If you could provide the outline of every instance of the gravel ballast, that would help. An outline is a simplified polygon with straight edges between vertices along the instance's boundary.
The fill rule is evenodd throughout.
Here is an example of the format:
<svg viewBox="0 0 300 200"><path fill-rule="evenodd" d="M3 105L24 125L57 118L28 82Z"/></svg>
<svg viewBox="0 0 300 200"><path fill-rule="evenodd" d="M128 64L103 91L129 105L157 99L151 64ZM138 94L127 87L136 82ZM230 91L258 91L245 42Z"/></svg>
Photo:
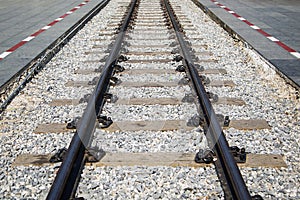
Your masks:
<svg viewBox="0 0 300 200"><path fill-rule="evenodd" d="M208 51L212 53L211 58L219 62L200 62L206 69L223 68L228 72L224 75L206 75L212 80L231 80L237 85L233 87L206 87L207 91L226 97L238 97L246 102L245 106L213 105L216 112L228 116L232 119L266 119L271 129L244 131L231 128L224 131L230 146L245 147L248 152L262 154L283 154L288 168L242 168L241 172L252 195L259 194L265 199L300 199L300 157L300 133L299 115L300 105L298 91L289 85L267 64L252 50L247 48L240 42L233 39L189 0L170 0L172 6L180 6L182 11L193 23L196 31L186 30L186 36L204 38L190 43L201 45L196 51ZM72 131L58 134L51 133L35 135L34 130L40 123L63 123L81 115L86 104L62 106L48 106L53 99L76 99L93 92L93 86L85 87L64 87L68 81L90 80L97 75L74 74L76 69L96 69L104 63L86 61L102 59L96 54L86 54L87 51L105 51L105 48L96 49L94 45L108 45L111 40L111 36L99 36L100 32L106 29L107 25L116 21L113 17L121 18L122 14L116 15L117 12L124 13L130 0L124 1L112 1L79 32L46 66L23 90L12 102L1 116L0 149L0 199L44 199L55 177L59 163L47 166L11 166L17 156L24 153L41 154L54 153L61 148L68 146L73 135ZM78 196L88 199L220 199L224 198L214 167L199 168L158 166L154 167L132 166L130 167L85 167L77 193ZM124 131L109 133L96 129L93 144L109 152L173 152L196 153L199 149L208 147L202 130L196 128L190 131L138 131L134 132ZM133 120L167 120L176 119L187 120L197 112L195 105L185 103L179 106L171 106L151 105L147 106L117 105L109 103L104 106L103 114L110 116L114 121ZM124 87L120 85L110 89L110 93L114 94L121 98L152 98L169 97L182 98L192 90L188 86L141 88ZM177 81L184 76L180 73L175 74L145 75L115 75L123 81L149 81L168 82ZM128 69L175 69L177 64L173 62L167 63L125 63L121 65ZM127 47L129 51L172 51L172 47L158 48L147 48L146 45L152 42L135 40L139 31L133 31L129 35L133 38L131 43L142 45L146 48ZM132 59L158 59L173 58L169 56L128 56ZM142 1L141 6L147 2L159 6L159 1ZM164 30L162 36L167 37L170 33ZM160 44L170 44L170 41L163 40ZM105 32L114 31L108 28Z"/></svg>

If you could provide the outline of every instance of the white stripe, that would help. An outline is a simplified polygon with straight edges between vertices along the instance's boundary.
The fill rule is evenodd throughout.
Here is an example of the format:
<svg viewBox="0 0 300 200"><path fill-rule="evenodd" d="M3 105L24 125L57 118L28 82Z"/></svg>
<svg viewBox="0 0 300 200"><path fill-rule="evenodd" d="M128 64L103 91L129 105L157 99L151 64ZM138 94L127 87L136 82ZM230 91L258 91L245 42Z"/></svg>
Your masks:
<svg viewBox="0 0 300 200"><path fill-rule="evenodd" d="M10 54L11 53L13 52L2 52L4 53L0 54L0 58L4 58Z"/></svg>
<svg viewBox="0 0 300 200"><path fill-rule="evenodd" d="M69 14L67 15L74 13L71 11L69 11L65 14Z"/></svg>
<svg viewBox="0 0 300 200"><path fill-rule="evenodd" d="M260 29L260 28L254 25L250 26L250 27L256 30Z"/></svg>
<svg viewBox="0 0 300 200"><path fill-rule="evenodd" d="M246 19L242 17L238 17L239 20L243 21L247 20Z"/></svg>
<svg viewBox="0 0 300 200"><path fill-rule="evenodd" d="M300 59L300 53L298 52L290 52L292 55Z"/></svg>
<svg viewBox="0 0 300 200"><path fill-rule="evenodd" d="M274 42L279 41L279 40L271 36L270 36L266 38L268 38L268 39Z"/></svg>
<svg viewBox="0 0 300 200"><path fill-rule="evenodd" d="M41 29L46 30L50 28L52 26L46 26Z"/></svg>
<svg viewBox="0 0 300 200"><path fill-rule="evenodd" d="M236 12L230 10L231 11L227 11L232 14Z"/></svg>
<svg viewBox="0 0 300 200"><path fill-rule="evenodd" d="M30 36L26 38L21 41L26 41L27 42L33 39L34 38L36 38L34 36Z"/></svg>
<svg viewBox="0 0 300 200"><path fill-rule="evenodd" d="M60 21L64 19L62 18L59 18L55 19L55 21Z"/></svg>
<svg viewBox="0 0 300 200"><path fill-rule="evenodd" d="M214 2L214 4L219 4L219 2Z"/></svg>
<svg viewBox="0 0 300 200"><path fill-rule="evenodd" d="M222 5L223 6L219 6L222 8L226 8L226 6Z"/></svg>
<svg viewBox="0 0 300 200"><path fill-rule="evenodd" d="M79 6L75 6L77 7L73 7L79 9L81 7Z"/></svg>
<svg viewBox="0 0 300 200"><path fill-rule="evenodd" d="M84 5L88 3L84 2L83 2L80 4L84 4Z"/></svg>

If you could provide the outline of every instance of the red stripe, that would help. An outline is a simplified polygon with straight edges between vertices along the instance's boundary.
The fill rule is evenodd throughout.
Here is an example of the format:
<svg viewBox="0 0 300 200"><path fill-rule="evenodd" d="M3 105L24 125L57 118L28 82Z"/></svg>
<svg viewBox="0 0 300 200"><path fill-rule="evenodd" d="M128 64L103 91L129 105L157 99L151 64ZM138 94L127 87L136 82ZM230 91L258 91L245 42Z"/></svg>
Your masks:
<svg viewBox="0 0 300 200"><path fill-rule="evenodd" d="M26 41L22 41L20 42L14 46L7 50L7 52L13 52L14 51L26 43L28 42Z"/></svg>
<svg viewBox="0 0 300 200"><path fill-rule="evenodd" d="M275 43L276 43L280 46L287 51L291 53L293 52L297 52L297 51L289 47L280 41L275 41ZM264 36L266 37L270 37L272 35L270 35L261 29L254 29L256 30ZM250 26L254 26L254 24L253 24L247 20L241 20L243 21ZM235 13L230 13L234 16L238 18L242 17L241 16L234 12ZM229 12L230 11L232 11L229 8L225 7L224 9ZM220 6L219 7L223 6L222 4L218 2L216 5ZM210 1L214 3L217 2L216 0L212 0Z"/></svg>
<svg viewBox="0 0 300 200"><path fill-rule="evenodd" d="M12 52L14 51L29 41L22 41L20 42L9 49L4 52ZM35 37L46 30L47 29L41 29L32 34L29 36ZM60 21L56 21L56 20L52 22L47 25L47 26L51 26L55 25L55 24ZM70 14L65 13L65 14L60 17L60 18L64 18L68 16ZM75 11L79 8L74 8L69 11L73 12ZM84 2L88 3L91 0L84 0ZM82 3L80 4L78 5L80 6L82 6L86 5ZM0 60L3 60L3 58L0 58Z"/></svg>
<svg viewBox="0 0 300 200"><path fill-rule="evenodd" d="M65 15L60 16L60 18L64 18L68 16L68 14L63 14Z"/></svg>
<svg viewBox="0 0 300 200"><path fill-rule="evenodd" d="M275 41L275 43L276 43L283 48L289 52L297 52L295 50L289 47L280 41Z"/></svg>
<svg viewBox="0 0 300 200"><path fill-rule="evenodd" d="M241 17L241 16L236 13L233 13L231 14L238 18Z"/></svg>
<svg viewBox="0 0 300 200"><path fill-rule="evenodd" d="M255 25L253 24L247 20L244 20L244 22L250 26L251 26Z"/></svg>
<svg viewBox="0 0 300 200"><path fill-rule="evenodd" d="M74 8L69 11L73 12L76 11L78 8Z"/></svg>
<svg viewBox="0 0 300 200"><path fill-rule="evenodd" d="M54 21L50 23L49 22L48 26L52 26L56 24L58 21Z"/></svg>
<svg viewBox="0 0 300 200"><path fill-rule="evenodd" d="M272 36L270 35L261 29L257 29L257 31L266 37Z"/></svg>
<svg viewBox="0 0 300 200"><path fill-rule="evenodd" d="M36 36L45 31L44 29L41 29L36 32L30 35L31 36Z"/></svg>

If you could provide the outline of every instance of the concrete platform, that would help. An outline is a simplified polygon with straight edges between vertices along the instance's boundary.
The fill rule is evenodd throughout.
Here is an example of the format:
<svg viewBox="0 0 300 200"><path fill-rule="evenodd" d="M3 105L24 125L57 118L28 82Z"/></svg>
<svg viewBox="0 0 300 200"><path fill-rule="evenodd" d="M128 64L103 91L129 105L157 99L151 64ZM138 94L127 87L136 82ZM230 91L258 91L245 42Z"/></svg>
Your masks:
<svg viewBox="0 0 300 200"><path fill-rule="evenodd" d="M300 17L300 1L296 0L266 0L262 1L256 0L249 0L245 1L241 0L192 0L230 32L237 35L244 40L275 67L279 73L283 75L292 85L299 89L300 85L300 25L299 21Z"/></svg>
<svg viewBox="0 0 300 200"><path fill-rule="evenodd" d="M10 1L0 0L0 81L0 86L4 85L12 77L18 72L26 66L43 51L58 38L62 35L95 7L103 1L101 0L71 0L67 1L51 0L44 1L32 0L24 1L18 0Z"/></svg>

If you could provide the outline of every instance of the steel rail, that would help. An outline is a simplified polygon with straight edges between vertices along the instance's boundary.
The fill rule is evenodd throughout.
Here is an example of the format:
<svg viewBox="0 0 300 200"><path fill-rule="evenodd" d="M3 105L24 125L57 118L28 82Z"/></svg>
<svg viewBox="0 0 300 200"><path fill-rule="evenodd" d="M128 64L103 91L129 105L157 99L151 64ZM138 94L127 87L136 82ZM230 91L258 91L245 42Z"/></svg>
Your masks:
<svg viewBox="0 0 300 200"><path fill-rule="evenodd" d="M114 70L114 66L116 63L119 56L122 44L123 39L131 18L133 14L134 9L137 3L137 0L132 0L128 13L120 30L110 53L105 63L102 73L93 93L89 100L88 104L78 125L76 132L73 137L68 149L67 153L61 165L53 183L48 194L47 198L48 200L67 199L74 198L80 175L85 162L85 151L89 145L95 128L97 116L99 115L105 102L104 96L107 91L109 87L109 82Z"/></svg>
<svg viewBox="0 0 300 200"><path fill-rule="evenodd" d="M210 143L210 148L214 149L217 156L217 161L221 166L222 173L225 177L227 186L225 186L229 188L231 195L230 199L240 199L245 200L252 199L249 192L242 177L239 169L232 155L229 150L229 146L212 106L212 105L208 97L199 75L196 69L188 48L185 41L182 36L182 32L180 31L179 26L172 11L172 9L168 0L163 0L170 19L176 34L178 42L179 42L186 65L196 93L198 97L198 102L202 110L207 126L207 131L206 136Z"/></svg>

